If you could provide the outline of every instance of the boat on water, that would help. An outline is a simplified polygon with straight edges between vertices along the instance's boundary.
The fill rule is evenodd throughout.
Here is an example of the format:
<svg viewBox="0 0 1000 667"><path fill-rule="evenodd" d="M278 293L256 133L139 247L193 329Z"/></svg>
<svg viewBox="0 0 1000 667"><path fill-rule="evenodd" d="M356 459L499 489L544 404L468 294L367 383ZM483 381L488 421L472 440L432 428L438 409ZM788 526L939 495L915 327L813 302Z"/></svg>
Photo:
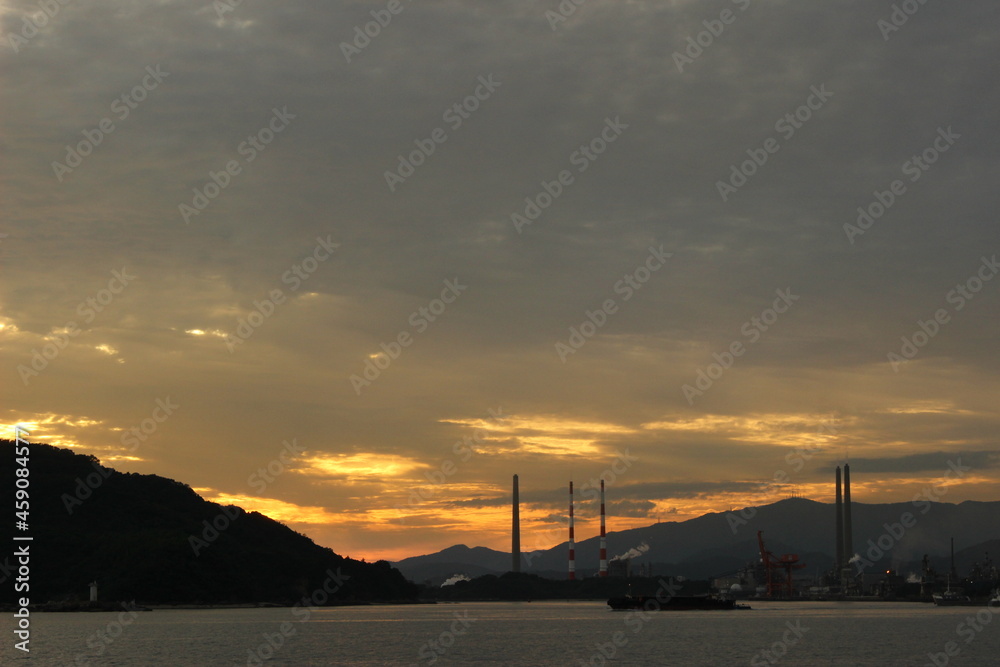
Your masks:
<svg viewBox="0 0 1000 667"><path fill-rule="evenodd" d="M750 609L749 605L736 605L735 600L702 596L672 596L660 598L653 596L629 596L610 598L607 603L613 610L646 610L650 611L659 610L675 611L704 610Z"/></svg>
<svg viewBox="0 0 1000 667"><path fill-rule="evenodd" d="M939 593L932 594L932 599L935 605L942 606L970 606L974 604L969 596L953 591L948 591L938 594Z"/></svg>
<svg viewBox="0 0 1000 667"><path fill-rule="evenodd" d="M947 589L944 593L936 593L932 594L932 599L935 605L942 606L970 606L974 604L970 597L957 591L953 591L950 587L950 577Z"/></svg>

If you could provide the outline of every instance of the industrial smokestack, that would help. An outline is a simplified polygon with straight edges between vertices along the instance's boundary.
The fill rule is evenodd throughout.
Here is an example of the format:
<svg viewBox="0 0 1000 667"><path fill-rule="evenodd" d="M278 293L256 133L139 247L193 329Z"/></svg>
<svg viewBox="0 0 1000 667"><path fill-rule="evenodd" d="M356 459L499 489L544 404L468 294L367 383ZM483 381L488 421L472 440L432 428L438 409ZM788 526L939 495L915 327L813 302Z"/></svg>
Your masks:
<svg viewBox="0 0 1000 667"><path fill-rule="evenodd" d="M843 540L845 553L844 560L845 566L854 556L852 533L851 502L850 473L850 465L845 463L844 470L844 516L843 520L844 536Z"/></svg>
<svg viewBox="0 0 1000 667"><path fill-rule="evenodd" d="M600 555L599 576L604 577L608 576L606 541L605 496L605 484L602 478L600 489Z"/></svg>
<svg viewBox="0 0 1000 667"><path fill-rule="evenodd" d="M836 519L836 569L838 578L842 570L846 565L844 557L843 526L843 507L841 491L841 469L839 465L836 468L836 499L835 503Z"/></svg>
<svg viewBox="0 0 1000 667"><path fill-rule="evenodd" d="M520 539L519 516L519 484L518 475L513 475L513 494L512 517L512 572L516 573L520 572Z"/></svg>
<svg viewBox="0 0 1000 667"><path fill-rule="evenodd" d="M568 570L568 576L569 580L575 580L575 554L574 531L573 483L573 482L569 482L569 539Z"/></svg>
<svg viewBox="0 0 1000 667"><path fill-rule="evenodd" d="M957 579L957 572L955 568L954 551L954 536L950 540L951 547L950 570L950 574L949 576Z"/></svg>

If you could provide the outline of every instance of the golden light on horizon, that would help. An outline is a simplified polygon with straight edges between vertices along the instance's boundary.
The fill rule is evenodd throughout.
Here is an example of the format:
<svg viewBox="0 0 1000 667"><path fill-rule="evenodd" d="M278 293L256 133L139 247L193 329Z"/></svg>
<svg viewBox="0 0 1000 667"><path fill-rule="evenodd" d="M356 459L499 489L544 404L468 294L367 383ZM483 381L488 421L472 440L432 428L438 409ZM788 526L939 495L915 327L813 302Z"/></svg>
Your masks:
<svg viewBox="0 0 1000 667"><path fill-rule="evenodd" d="M538 431L546 433L633 433L636 429L608 422L597 422L577 420L547 415L529 416L509 415L503 415L496 419L479 418L473 419L441 419L437 421L444 423L451 423L503 433L515 434L530 431Z"/></svg>
<svg viewBox="0 0 1000 667"><path fill-rule="evenodd" d="M371 538L382 534L381 546L350 549L352 557L395 560L439 550L455 544L486 547L503 552L509 550L510 500L497 496L506 490L488 483L427 484L408 487L411 503L397 494L384 497L382 504L348 511L319 507L305 507L277 499L218 493L208 489L195 489L211 501L236 504L259 512L304 531L321 542L337 549L336 537L353 531ZM635 513L616 514L615 501L609 502L608 525L610 532L646 527L661 522L681 522L708 514L770 504L793 496L831 504L833 497L833 476L828 480L770 484L766 480L755 490L708 492L691 497L650 498L651 507ZM928 489L937 491L931 499L950 503L956 486L972 484L986 489L994 483L986 475L967 475L958 480L942 473L909 475L888 486L882 478L856 469L851 483L855 503L906 502ZM567 540L565 508L545 502L521 502L522 548L525 552L551 549ZM578 542L599 535L597 516L590 502L578 500L576 530ZM409 546L391 546L394 535L405 538ZM427 536L414 542L415 530Z"/></svg>
<svg viewBox="0 0 1000 667"><path fill-rule="evenodd" d="M341 515L329 512L326 508L315 506L303 506L273 498L259 497L218 492L205 488L193 489L207 500L223 505L236 505L249 512L256 511L270 518L283 523L318 524L334 524L344 521Z"/></svg>
<svg viewBox="0 0 1000 667"><path fill-rule="evenodd" d="M516 451L564 458L590 456L603 454L599 442L599 436L609 434L623 434L634 433L636 429L612 423L576 420L546 415L531 416L515 415L502 415L496 418L442 419L437 421L477 429L481 429L491 434L504 436L517 442Z"/></svg>
<svg viewBox="0 0 1000 667"><path fill-rule="evenodd" d="M527 436L519 438L520 451L548 455L566 457L586 457L602 453L600 448L593 439L573 438L562 436Z"/></svg>
<svg viewBox="0 0 1000 667"><path fill-rule="evenodd" d="M141 457L139 457L128 455L112 455L103 457L102 462L106 463L111 461L112 463L121 461L132 462L141 462L146 460Z"/></svg>
<svg viewBox="0 0 1000 667"><path fill-rule="evenodd" d="M928 402L906 402L865 414L834 419L829 414L757 412L738 416L708 414L695 418L648 421L635 428L612 422L524 416L496 419L439 419L435 421L478 431L474 455L466 461L446 451L422 459L410 454L358 453L337 453L313 450L296 457L286 469L324 494L283 499L199 489L205 499L258 511L345 555L396 559L438 551L459 542L504 551L509 549L509 475L494 476L493 463L513 453L531 456L532 465L557 468L572 460L598 462L610 448L619 446L623 438L602 441L602 436L634 436L638 447L662 442L663 434L702 433L741 447L763 446L829 448L828 452L810 452L816 458L841 450L836 439L841 432L850 436L852 450L904 451L908 454L933 453L946 444L956 449L970 443L958 437L913 443L905 431L859 446L853 443L870 438L871 429L863 420L882 414L897 422L923 419L922 415L959 414L951 404ZM816 459L796 471L781 451L751 479L749 469L724 475L725 484L675 490L665 483L664 490L639 498L627 485L670 481L645 479L638 468L627 473L620 486L611 488L608 523L612 532L692 519L702 515L770 504L793 496L830 504L833 497L833 475L818 470ZM858 503L909 502L930 492L929 500L947 502L992 497L994 483L987 470L970 472L960 478L948 477L944 459L939 470L905 471L906 462L889 474L853 465L853 500ZM97 455L105 464L124 471L146 462L142 452L129 452L118 445L117 429L87 415L62 415L52 412L32 415L23 424L32 439ZM565 505L543 495L522 503L522 547L526 550L545 550L566 542ZM599 533L592 503L577 496L577 540L589 539ZM448 459L457 465L453 474L441 475L441 464ZM778 469L789 473L786 478L771 478ZM13 425L3 428L13 439ZM885 455L870 454L879 462ZM543 473L544 485L552 483Z"/></svg>
<svg viewBox="0 0 1000 667"><path fill-rule="evenodd" d="M836 440L839 433L851 420L826 414L807 414L758 413L744 416L711 415L690 419L684 418L643 423L641 427L646 430L696 432L726 435L731 440L791 447L806 447L814 449L832 445Z"/></svg>
<svg viewBox="0 0 1000 667"><path fill-rule="evenodd" d="M384 456L376 454L356 454L350 455L320 454L301 458L298 465L293 471L305 475L347 479L368 477L389 478L401 477L425 465L413 459L401 456Z"/></svg>
<svg viewBox="0 0 1000 667"><path fill-rule="evenodd" d="M0 425L0 437L11 440L15 439L15 428L20 427L28 432L28 438L32 443L36 441L55 446L70 448L76 448L80 446L76 438L67 431L72 430L80 432L103 425L104 421L83 416L61 415L54 413L38 413L15 424Z"/></svg>
<svg viewBox="0 0 1000 667"><path fill-rule="evenodd" d="M195 328L186 330L183 332L186 334L197 337L210 336L225 339L228 335L226 332L215 329L209 330Z"/></svg>
<svg viewBox="0 0 1000 667"><path fill-rule="evenodd" d="M978 414L974 411L955 407L954 401L917 401L905 406L893 407L889 407L879 411L880 412L891 414L903 414L907 415L920 414L944 414L967 415L973 415Z"/></svg>

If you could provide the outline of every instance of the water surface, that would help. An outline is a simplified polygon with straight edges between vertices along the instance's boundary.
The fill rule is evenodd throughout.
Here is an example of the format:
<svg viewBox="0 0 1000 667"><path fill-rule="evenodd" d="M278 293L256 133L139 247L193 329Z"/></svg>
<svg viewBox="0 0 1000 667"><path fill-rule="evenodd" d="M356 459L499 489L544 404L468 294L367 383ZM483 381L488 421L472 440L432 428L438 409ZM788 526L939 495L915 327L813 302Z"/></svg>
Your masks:
<svg viewBox="0 0 1000 667"><path fill-rule="evenodd" d="M249 665L436 665L557 665L562 667L584 665L852 665L865 666L934 664L928 654L934 655L939 665L1000 665L1000 616L980 607L948 608L902 603L752 603L752 611L668 612L611 612L602 602L536 602L532 603L468 603L404 606L378 606L316 609L157 610L130 616L122 613L32 614L31 654L14 650L13 619L8 612L0 622L4 639L0 659L3 665ZM948 641L959 651L954 657L945 655Z"/></svg>

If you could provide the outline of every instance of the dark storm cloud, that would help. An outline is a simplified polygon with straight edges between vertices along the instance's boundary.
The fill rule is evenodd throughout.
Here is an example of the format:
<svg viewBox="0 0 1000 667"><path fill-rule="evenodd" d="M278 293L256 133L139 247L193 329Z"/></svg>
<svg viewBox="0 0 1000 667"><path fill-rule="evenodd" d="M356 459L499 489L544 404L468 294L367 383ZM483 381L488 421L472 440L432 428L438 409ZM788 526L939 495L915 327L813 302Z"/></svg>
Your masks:
<svg viewBox="0 0 1000 667"><path fill-rule="evenodd" d="M1000 453L993 451L970 451L946 452L941 451L896 457L874 458L852 458L849 462L853 470L865 473L919 473L928 472L940 475L955 466L967 466L976 471L991 470L1000 466ZM834 466L828 466L819 471L825 473L834 473Z"/></svg>
<svg viewBox="0 0 1000 667"><path fill-rule="evenodd" d="M642 517L646 517L650 516L656 505L650 501L623 501L612 503L607 509L613 516Z"/></svg>
<svg viewBox="0 0 1000 667"><path fill-rule="evenodd" d="M653 482L633 484L628 484L614 490L614 496L636 500L653 499L686 499L700 497L718 493L730 493L751 492L759 489L760 485L754 482L728 481L711 482L707 481L694 481L690 482Z"/></svg>

